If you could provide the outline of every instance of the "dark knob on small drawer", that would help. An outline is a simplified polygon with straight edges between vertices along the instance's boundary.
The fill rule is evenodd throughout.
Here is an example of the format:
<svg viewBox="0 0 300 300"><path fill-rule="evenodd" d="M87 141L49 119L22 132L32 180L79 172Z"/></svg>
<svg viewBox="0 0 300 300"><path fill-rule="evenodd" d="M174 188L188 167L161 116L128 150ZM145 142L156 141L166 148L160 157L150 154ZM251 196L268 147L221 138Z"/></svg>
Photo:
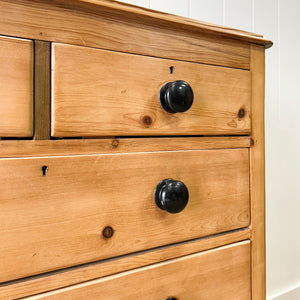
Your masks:
<svg viewBox="0 0 300 300"><path fill-rule="evenodd" d="M160 93L160 102L163 109L170 113L184 112L190 109L193 103L194 96L193 91L190 85L186 82L182 80L178 80L176 81L167 83L161 88Z"/></svg>
<svg viewBox="0 0 300 300"><path fill-rule="evenodd" d="M181 212L186 206L188 202L189 197L189 193L187 187L183 182L170 179L165 179L158 184L155 191L155 196L154 194L156 204L160 209L165 210L170 213L175 214Z"/></svg>
<svg viewBox="0 0 300 300"><path fill-rule="evenodd" d="M170 297L165 300L176 300L178 299L174 297Z"/></svg>

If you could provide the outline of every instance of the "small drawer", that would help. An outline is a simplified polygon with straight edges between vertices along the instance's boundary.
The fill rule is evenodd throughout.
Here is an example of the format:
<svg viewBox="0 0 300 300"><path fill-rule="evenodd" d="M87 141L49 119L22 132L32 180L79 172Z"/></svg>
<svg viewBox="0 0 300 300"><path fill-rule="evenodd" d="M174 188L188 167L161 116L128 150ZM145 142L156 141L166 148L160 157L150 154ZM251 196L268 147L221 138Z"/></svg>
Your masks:
<svg viewBox="0 0 300 300"><path fill-rule="evenodd" d="M24 158L20 159L0 159L1 200L0 205L1 217L0 226L0 282L116 256L244 227L249 226L249 167L248 149L205 150L131 153L59 157ZM174 179L167 182L160 184L164 179ZM184 185L189 195L186 207L187 194Z"/></svg>
<svg viewBox="0 0 300 300"><path fill-rule="evenodd" d="M226 135L249 134L251 125L250 116L251 77L250 71L166 59L155 58L77 46L53 43L52 50L52 136L57 137L99 136L176 135ZM161 99L165 109L161 107Z"/></svg>
<svg viewBox="0 0 300 300"><path fill-rule="evenodd" d="M197 299L226 300L230 299L239 300L251 300L250 283L250 241L242 242L206 251L146 267L110 276L35 296L27 298L28 300L41 299L94 299L120 299L125 300L140 299L155 300L159 299L166 300L199 300Z"/></svg>
<svg viewBox="0 0 300 300"><path fill-rule="evenodd" d="M33 41L0 36L0 104L0 137L31 137L33 134Z"/></svg>

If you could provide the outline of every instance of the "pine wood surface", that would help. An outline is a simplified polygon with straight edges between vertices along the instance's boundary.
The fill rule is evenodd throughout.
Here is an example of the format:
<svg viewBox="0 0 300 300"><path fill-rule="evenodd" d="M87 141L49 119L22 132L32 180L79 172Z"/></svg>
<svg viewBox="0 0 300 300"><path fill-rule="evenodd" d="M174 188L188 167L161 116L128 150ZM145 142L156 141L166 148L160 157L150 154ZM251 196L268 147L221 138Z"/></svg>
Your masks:
<svg viewBox="0 0 300 300"><path fill-rule="evenodd" d="M49 5L48 9L55 10L61 9L68 10L72 9L75 12L84 12L98 17L105 16L115 20L119 19L120 21L127 22L132 21L132 19L139 24L141 23L150 26L156 25L158 27L172 27L176 30L184 30L199 33L205 33L209 35L219 36L260 44L269 47L273 44L271 41L264 39L261 35L231 28L200 21L156 11L150 9L133 6L128 4L110 0L55 0ZM44 4L50 4L45 0L38 0L34 1L26 0L18 0L18 2L23 4L23 6L31 6L39 9ZM9 2L6 0L2 0L2 2Z"/></svg>
<svg viewBox="0 0 300 300"><path fill-rule="evenodd" d="M102 154L140 152L167 151L213 149L247 148L251 146L251 142L250 137L244 136L239 137L182 137L170 138L166 137L160 138L121 138L91 139L86 139L34 140L36 141L20 140L0 141L0 158L19 157L57 156L64 156L84 154Z"/></svg>
<svg viewBox="0 0 300 300"><path fill-rule="evenodd" d="M249 162L248 149L230 149L226 150L211 150L92 155L80 156L13 159L0 159L1 196L5 200L0 202L2 217L0 221L0 263L1 267L0 278L1 282L84 263L209 235L249 226ZM173 215L161 210L155 205L153 196L157 184L166 177L183 181L189 189L190 199L188 205L181 213ZM107 226L111 226L115 232L112 238L104 238L101 231ZM49 167L45 177L42 172L42 166Z"/></svg>
<svg viewBox="0 0 300 300"><path fill-rule="evenodd" d="M107 0L0 0L0 96L1 100L0 127L0 211L0 299L14 299L28 296L32 299L97 299L100 295L107 299L132 298L166 299L171 296L192 299L242 299L265 300L266 293L265 278L264 99L264 50L273 44L261 36ZM185 181L190 191L190 203L180 215L170 215L158 209L153 200L154 189L159 181L169 177ZM197 97L191 111L181 114L170 115L161 109L158 96L161 85L177 79L187 80L192 86ZM111 226L115 233L107 240L101 235L105 226ZM52 129L50 122L51 67L52 71ZM252 240L216 249L212 249L246 239ZM48 166L46 176L42 176L42 166ZM31 138L35 140L11 140L15 138ZM58 139L49 140L51 131ZM53 65L49 64L53 49ZM169 286L175 286L176 292L169 290ZM171 65L175 71L170 75Z"/></svg>
<svg viewBox="0 0 300 300"><path fill-rule="evenodd" d="M8 284L0 284L0 298L4 300L9 300L28 296L80 283L86 281L140 267L153 264L158 262L165 261L206 250L248 239L250 238L250 229L241 229L219 234L205 238L196 239L188 242L183 242L172 245L168 245L154 249L147 250L132 254L128 254L117 258L105 260L101 262L89 263L82 266L75 267L56 271L21 280L14 281Z"/></svg>
<svg viewBox="0 0 300 300"><path fill-rule="evenodd" d="M207 25L197 26L180 23L181 18L173 16L169 17L165 14L149 12L129 6L123 4L119 5L114 2L85 1L77 0L68 1L24 0L0 0L0 7L1 14L0 25L2 34L33 39L71 44L145 55L189 61L247 69L250 67L250 52L249 41L254 39L258 43L266 43L262 38L244 34L233 34L234 30L228 30L214 31L216 35L209 35L213 30L214 26L209 26L210 30L206 30ZM23 26L18 26L21 19ZM121 8L129 8L124 10Z"/></svg>
<svg viewBox="0 0 300 300"><path fill-rule="evenodd" d="M83 47L61 44L52 44L52 136L60 137L132 135L199 135L250 134L251 75L249 71L161 59L134 55ZM160 90L164 84L177 80L185 80L190 84L194 92L194 102L192 106L187 112L171 114L163 110L160 104L159 97ZM174 73L170 74L170 66L174 66Z"/></svg>
<svg viewBox="0 0 300 300"><path fill-rule="evenodd" d="M43 295L39 295L28 298L32 300L39 299L105 299L131 299L166 299L173 296L177 299L211 299L226 300L230 299L241 300L251 300L250 277L250 241L243 242L195 254L190 255L154 265L145 267L73 286L47 293Z"/></svg>
<svg viewBox="0 0 300 300"><path fill-rule="evenodd" d="M252 278L252 296L254 300L265 300L266 296L266 272L265 233L265 156L264 123L264 102L265 80L265 57L264 48L256 45L252 45L251 50L252 89L252 105L253 115L252 132L253 146L250 150L250 170L251 202L251 228L252 246L251 250Z"/></svg>
<svg viewBox="0 0 300 300"><path fill-rule="evenodd" d="M34 41L35 61L35 69L34 75L35 79L34 106L34 140L50 140L50 116L51 112L50 105L50 93L51 89L50 84L50 65L51 67L50 59L51 45L49 42L41 41Z"/></svg>
<svg viewBox="0 0 300 300"><path fill-rule="evenodd" d="M33 133L33 45L32 41L12 38L0 36L0 100L0 137L30 137Z"/></svg>

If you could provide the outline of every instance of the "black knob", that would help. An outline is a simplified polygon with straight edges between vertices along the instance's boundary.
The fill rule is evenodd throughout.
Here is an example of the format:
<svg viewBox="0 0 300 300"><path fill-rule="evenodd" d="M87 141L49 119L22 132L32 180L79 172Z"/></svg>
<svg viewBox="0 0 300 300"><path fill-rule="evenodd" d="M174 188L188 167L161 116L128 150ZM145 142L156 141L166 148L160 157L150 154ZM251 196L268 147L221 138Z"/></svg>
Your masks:
<svg viewBox="0 0 300 300"><path fill-rule="evenodd" d="M180 181L178 181L171 179L165 179L158 184L156 188L154 198L155 196L155 202L157 206L161 209L173 214L181 212L186 206L188 202L189 194L188 190L184 183Z"/></svg>
<svg viewBox="0 0 300 300"><path fill-rule="evenodd" d="M170 297L165 300L176 300L178 299L174 297Z"/></svg>
<svg viewBox="0 0 300 300"><path fill-rule="evenodd" d="M186 82L181 80L176 81L167 83L161 88L160 93L160 102L163 109L170 113L184 112L190 109L193 103L194 96L193 91L190 85Z"/></svg>

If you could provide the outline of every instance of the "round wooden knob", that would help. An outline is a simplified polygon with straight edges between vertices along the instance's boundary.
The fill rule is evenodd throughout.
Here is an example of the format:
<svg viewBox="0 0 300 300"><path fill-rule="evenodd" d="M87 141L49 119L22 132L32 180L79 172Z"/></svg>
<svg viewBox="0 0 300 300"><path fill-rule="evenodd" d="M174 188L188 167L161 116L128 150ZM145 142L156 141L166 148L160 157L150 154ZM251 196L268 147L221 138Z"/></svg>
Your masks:
<svg viewBox="0 0 300 300"><path fill-rule="evenodd" d="M189 193L187 187L183 182L170 179L165 179L158 184L155 191L155 203L160 209L165 210L170 213L175 214L181 212L186 206L188 202L189 197Z"/></svg>
<svg viewBox="0 0 300 300"><path fill-rule="evenodd" d="M167 83L161 88L160 93L160 102L163 109L170 113L174 113L183 112L189 110L193 103L194 96L193 91L190 85L186 82L182 80L178 80L176 81Z"/></svg>

